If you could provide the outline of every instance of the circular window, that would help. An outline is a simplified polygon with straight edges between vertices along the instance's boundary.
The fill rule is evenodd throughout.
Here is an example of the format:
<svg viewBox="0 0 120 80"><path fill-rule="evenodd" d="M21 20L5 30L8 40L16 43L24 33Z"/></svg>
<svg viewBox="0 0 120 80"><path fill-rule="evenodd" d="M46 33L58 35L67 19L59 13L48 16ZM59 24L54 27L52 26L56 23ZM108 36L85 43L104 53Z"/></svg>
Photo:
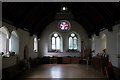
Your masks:
<svg viewBox="0 0 120 80"><path fill-rule="evenodd" d="M61 20L59 23L58 28L63 31L69 31L71 26L70 27L70 23L66 20Z"/></svg>

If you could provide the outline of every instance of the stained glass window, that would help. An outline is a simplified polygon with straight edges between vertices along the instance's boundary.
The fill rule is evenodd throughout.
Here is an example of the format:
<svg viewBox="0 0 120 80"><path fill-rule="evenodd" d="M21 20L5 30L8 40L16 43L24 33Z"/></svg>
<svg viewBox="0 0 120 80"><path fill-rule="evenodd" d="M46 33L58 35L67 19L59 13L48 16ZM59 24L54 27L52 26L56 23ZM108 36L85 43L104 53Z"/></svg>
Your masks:
<svg viewBox="0 0 120 80"><path fill-rule="evenodd" d="M63 31L67 31L70 30L71 26L69 22L66 20L61 20L59 23L58 28Z"/></svg>

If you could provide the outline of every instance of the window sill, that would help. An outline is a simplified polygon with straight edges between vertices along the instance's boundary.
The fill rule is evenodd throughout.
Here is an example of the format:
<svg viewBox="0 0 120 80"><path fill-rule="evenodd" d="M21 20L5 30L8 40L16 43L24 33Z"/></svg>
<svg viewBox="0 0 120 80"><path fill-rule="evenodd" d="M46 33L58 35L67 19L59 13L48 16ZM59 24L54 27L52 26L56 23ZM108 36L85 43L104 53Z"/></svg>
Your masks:
<svg viewBox="0 0 120 80"><path fill-rule="evenodd" d="M37 50L33 50L34 53L38 53L38 51Z"/></svg>
<svg viewBox="0 0 120 80"><path fill-rule="evenodd" d="M5 55L1 57L4 58L9 58L17 55L7 55L9 56Z"/></svg>
<svg viewBox="0 0 120 80"><path fill-rule="evenodd" d="M65 52L80 52L77 50L68 50Z"/></svg>
<svg viewBox="0 0 120 80"><path fill-rule="evenodd" d="M47 52L52 52L59 53L62 51L58 50L51 50L53 51L49 51Z"/></svg>

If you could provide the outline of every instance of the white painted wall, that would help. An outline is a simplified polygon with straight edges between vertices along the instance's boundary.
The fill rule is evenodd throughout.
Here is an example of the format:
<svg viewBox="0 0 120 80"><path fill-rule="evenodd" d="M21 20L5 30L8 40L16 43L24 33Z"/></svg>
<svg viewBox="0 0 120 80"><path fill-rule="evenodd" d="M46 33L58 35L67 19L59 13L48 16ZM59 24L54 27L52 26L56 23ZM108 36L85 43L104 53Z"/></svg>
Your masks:
<svg viewBox="0 0 120 80"><path fill-rule="evenodd" d="M0 56L0 80L2 79L2 56Z"/></svg>
<svg viewBox="0 0 120 80"><path fill-rule="evenodd" d="M3 58L2 61L3 64L2 65L3 70L4 68L8 68L9 67L17 64L17 56L12 56L8 58Z"/></svg>
<svg viewBox="0 0 120 80"><path fill-rule="evenodd" d="M33 48L33 36L30 36L29 32L25 31L21 29L17 29L16 31L14 26L4 22L2 24L7 27L10 34L12 34L10 33L14 30L18 33L19 39L19 53L17 55L19 60L23 60L24 58L24 48L26 44L28 47L28 57L27 55L28 59L30 56L32 59L38 57L38 53L34 53ZM11 60L11 56L10 58L6 58L4 59L3 57L3 63L2 63L5 68L15 65L16 63L15 64L16 59L12 60L14 59ZM7 62L10 61L11 61L11 63ZM10 39L10 36L9 37Z"/></svg>
<svg viewBox="0 0 120 80"><path fill-rule="evenodd" d="M36 36L32 36L30 39L30 40L29 44L30 42L29 47L29 57L33 58L33 59L37 57L38 57L38 51L37 53L35 52L34 51L34 43L33 45L34 41L34 37Z"/></svg>
<svg viewBox="0 0 120 80"><path fill-rule="evenodd" d="M120 69L120 61L119 63L120 58L118 58L118 55L120 55L120 24L116 24L118 25L113 26L113 31L110 31L106 30L102 31L98 34L100 34L100 36L97 36L93 35L92 38L95 38L95 42L94 40L95 44L95 51L96 55L99 51L100 54L104 48L104 45L103 47L104 43L104 40L101 39L103 34L107 35L106 36L106 51L108 55L109 53L109 58L113 65L114 66L119 67Z"/></svg>
<svg viewBox="0 0 120 80"><path fill-rule="evenodd" d="M93 50L95 50L95 54L92 56L95 56L102 51L100 49L100 46L97 45L100 45L100 37L95 35L96 34L93 35L91 40L93 41L91 41L92 45L91 43L92 49ZM93 39L94 37L94 41Z"/></svg>
<svg viewBox="0 0 120 80"><path fill-rule="evenodd" d="M0 80L2 79L2 56L0 56ZM2 21L0 19L0 29L2 26Z"/></svg>
<svg viewBox="0 0 120 80"><path fill-rule="evenodd" d="M71 29L67 32L60 31L57 27L60 20L56 20L54 21L47 26L42 33L40 37L40 44L39 48L40 50L40 55L43 56L54 56L52 55L59 56L80 56L80 53L67 53L66 50L68 50L67 46L68 44L66 40L67 35L71 32L76 32L79 36L82 41L84 41L85 49L90 49L90 42L86 32L82 26L76 22L72 20L69 20L69 21L71 25ZM48 52L49 40L49 35L54 32L58 32L63 38L63 52L61 53L54 53ZM80 42L79 45L81 45Z"/></svg>
<svg viewBox="0 0 120 80"><path fill-rule="evenodd" d="M109 58L113 65L117 67L118 67L118 60L117 56L118 52L117 54L118 51L117 47L118 49L117 45L118 45L117 39L118 41L117 34L117 26L113 26L113 31L108 33L109 34L108 37L108 51L107 49L109 56Z"/></svg>
<svg viewBox="0 0 120 80"><path fill-rule="evenodd" d="M120 25L118 25L118 66L120 69Z"/></svg>
<svg viewBox="0 0 120 80"><path fill-rule="evenodd" d="M17 30L19 37L19 48L20 46L19 51L20 49L19 55L19 59L22 60L23 60L24 56L24 48L26 45L29 46L29 42L30 38L29 33L20 29ZM29 56L29 47L28 49L28 58Z"/></svg>

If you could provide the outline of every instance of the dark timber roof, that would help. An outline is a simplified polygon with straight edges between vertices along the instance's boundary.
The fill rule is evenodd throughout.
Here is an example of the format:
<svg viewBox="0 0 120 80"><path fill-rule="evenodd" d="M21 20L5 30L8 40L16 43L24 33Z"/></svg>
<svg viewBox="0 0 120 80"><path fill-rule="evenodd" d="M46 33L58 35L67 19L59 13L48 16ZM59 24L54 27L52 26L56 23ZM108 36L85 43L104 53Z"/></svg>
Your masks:
<svg viewBox="0 0 120 80"><path fill-rule="evenodd" d="M2 18L4 21L8 21L10 22L18 28L26 29L32 34L37 34L39 37L39 35L43 30L50 22L54 21L54 17L57 11L58 12L59 12L61 7L66 6L64 7L68 7L69 11L74 15L74 20L81 24L84 27L90 37L93 33L94 33L98 34L101 29L106 28L110 30L111 30L112 26L114 25L116 21L120 20L120 3L118 2L88 2L90 3L86 2L3 2L2 5Z"/></svg>

